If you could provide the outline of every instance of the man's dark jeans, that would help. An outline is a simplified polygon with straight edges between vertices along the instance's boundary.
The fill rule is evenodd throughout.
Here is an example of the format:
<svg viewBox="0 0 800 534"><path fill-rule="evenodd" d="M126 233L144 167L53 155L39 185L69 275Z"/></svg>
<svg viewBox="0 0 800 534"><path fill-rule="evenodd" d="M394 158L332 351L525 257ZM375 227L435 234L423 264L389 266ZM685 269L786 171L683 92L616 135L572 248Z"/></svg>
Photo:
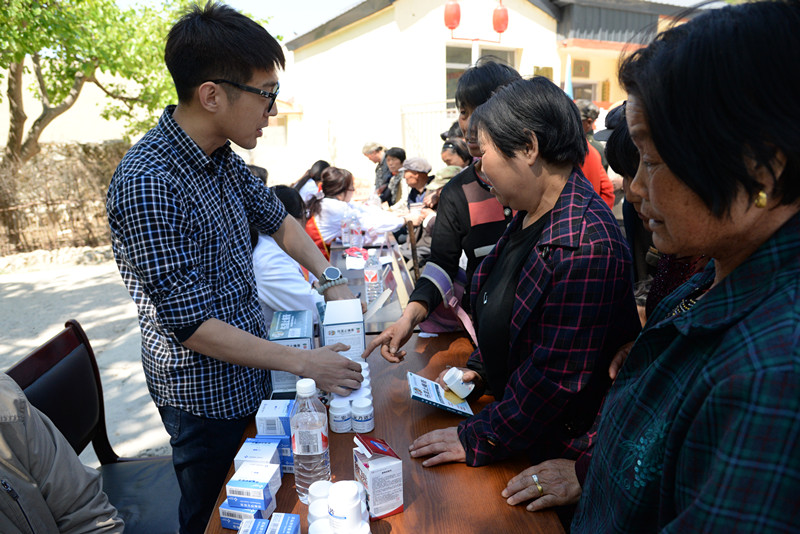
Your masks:
<svg viewBox="0 0 800 534"><path fill-rule="evenodd" d="M162 421L171 439L173 463L181 491L179 510L180 534L200 534L204 532L218 495L237 450L244 431L251 417L234 420L222 420L199 417L173 407L158 407Z"/></svg>

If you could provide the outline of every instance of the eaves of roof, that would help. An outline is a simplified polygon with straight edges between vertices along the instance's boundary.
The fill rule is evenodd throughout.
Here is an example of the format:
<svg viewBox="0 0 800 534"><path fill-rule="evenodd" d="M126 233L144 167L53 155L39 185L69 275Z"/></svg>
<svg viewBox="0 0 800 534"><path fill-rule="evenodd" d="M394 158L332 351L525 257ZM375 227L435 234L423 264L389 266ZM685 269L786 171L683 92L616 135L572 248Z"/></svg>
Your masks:
<svg viewBox="0 0 800 534"><path fill-rule="evenodd" d="M392 5L396 0L366 0L304 34L289 41L285 45L288 50L292 51L312 43L339 30L370 16ZM561 10L552 0L528 0L528 2L555 19L560 20Z"/></svg>

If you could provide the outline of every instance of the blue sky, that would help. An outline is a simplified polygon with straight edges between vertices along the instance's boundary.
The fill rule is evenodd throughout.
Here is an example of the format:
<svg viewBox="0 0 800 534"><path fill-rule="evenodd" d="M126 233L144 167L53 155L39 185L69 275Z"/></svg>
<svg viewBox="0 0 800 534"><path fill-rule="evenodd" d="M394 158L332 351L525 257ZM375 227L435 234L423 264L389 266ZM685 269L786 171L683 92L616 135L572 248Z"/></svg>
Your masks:
<svg viewBox="0 0 800 534"><path fill-rule="evenodd" d="M239 10L250 14L260 19L269 19L268 29L271 33L283 35L286 41L304 33L356 5L360 4L364 0L228 0L224 2ZM159 4L158 0L117 0L119 6L150 5Z"/></svg>

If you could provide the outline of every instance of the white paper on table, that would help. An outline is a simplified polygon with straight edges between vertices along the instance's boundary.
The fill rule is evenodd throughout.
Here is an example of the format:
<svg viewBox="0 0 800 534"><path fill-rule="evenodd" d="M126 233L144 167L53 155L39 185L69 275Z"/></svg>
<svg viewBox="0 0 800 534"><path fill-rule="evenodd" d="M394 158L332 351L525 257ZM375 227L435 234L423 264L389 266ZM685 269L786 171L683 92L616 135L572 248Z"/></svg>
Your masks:
<svg viewBox="0 0 800 534"><path fill-rule="evenodd" d="M354 257L348 255L345 260L345 266L347 270L363 270L365 266L366 262L362 257Z"/></svg>

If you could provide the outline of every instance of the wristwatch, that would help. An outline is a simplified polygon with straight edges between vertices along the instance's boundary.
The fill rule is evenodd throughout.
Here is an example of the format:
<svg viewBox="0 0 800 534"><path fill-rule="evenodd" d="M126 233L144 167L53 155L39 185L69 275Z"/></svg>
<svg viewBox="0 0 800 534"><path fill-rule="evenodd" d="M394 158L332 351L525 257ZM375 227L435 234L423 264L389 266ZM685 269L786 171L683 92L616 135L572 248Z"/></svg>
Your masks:
<svg viewBox="0 0 800 534"><path fill-rule="evenodd" d="M331 266L324 270L320 279L320 285L316 289L319 294L323 295L326 290L332 287L339 285L347 284L347 279L343 277L341 272L338 268Z"/></svg>
<svg viewBox="0 0 800 534"><path fill-rule="evenodd" d="M341 270L335 267L331 266L325 269L322 274L320 281L322 283L327 283L336 281L343 277L342 276Z"/></svg>

